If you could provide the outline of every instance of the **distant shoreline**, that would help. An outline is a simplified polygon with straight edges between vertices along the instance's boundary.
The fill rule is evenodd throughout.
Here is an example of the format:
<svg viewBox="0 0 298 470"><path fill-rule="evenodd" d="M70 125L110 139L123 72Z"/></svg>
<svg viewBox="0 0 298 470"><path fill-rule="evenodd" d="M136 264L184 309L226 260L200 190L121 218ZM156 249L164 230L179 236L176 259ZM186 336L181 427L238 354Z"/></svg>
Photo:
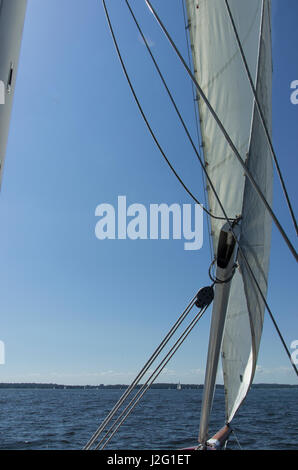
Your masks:
<svg viewBox="0 0 298 470"><path fill-rule="evenodd" d="M129 386L127 384L103 385L105 384L93 385L69 385L50 383L0 383L0 389L83 389L87 390L94 389L125 389ZM291 384L263 383L256 384L252 384L252 389L263 388L274 388L278 389L283 388L298 388L298 384L296 385ZM150 389L177 389L177 383L158 383L151 385ZM203 384L181 384L181 389L203 389ZM225 387L221 384L216 384L218 389ZM139 388L143 385L141 384L135 388Z"/></svg>

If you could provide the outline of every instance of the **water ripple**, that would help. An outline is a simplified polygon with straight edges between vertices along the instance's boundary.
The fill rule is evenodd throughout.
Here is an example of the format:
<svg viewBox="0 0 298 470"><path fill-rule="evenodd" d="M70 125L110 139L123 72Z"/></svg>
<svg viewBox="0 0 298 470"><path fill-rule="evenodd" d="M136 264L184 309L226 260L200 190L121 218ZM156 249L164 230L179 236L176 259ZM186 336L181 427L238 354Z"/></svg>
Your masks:
<svg viewBox="0 0 298 470"><path fill-rule="evenodd" d="M90 390L86 393L76 390L1 389L0 394L0 449L81 449L120 396L121 390ZM113 439L107 448L118 449L176 449L196 445L200 414L201 390L184 389L180 391L166 390L150 390L141 403ZM252 389L233 423L237 437L243 449L297 449L297 406L298 390L293 388L285 389L267 389ZM217 389L214 402L214 411L210 423L210 433L216 432L224 423L224 397L222 389ZM236 438L232 435L228 448L239 449Z"/></svg>

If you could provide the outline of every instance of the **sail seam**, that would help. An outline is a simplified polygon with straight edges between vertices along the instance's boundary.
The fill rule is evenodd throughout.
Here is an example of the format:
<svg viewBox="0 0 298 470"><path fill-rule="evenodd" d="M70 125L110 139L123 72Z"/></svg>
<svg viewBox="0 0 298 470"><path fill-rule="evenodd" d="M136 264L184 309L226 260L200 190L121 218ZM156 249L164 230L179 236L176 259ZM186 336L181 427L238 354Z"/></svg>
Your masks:
<svg viewBox="0 0 298 470"><path fill-rule="evenodd" d="M209 81L201 86L201 87L204 91L208 90L209 86L214 83L217 79L219 77L220 77L229 66L239 55L240 54L238 50L236 50L234 54L232 54L230 58L221 68L215 75L211 77ZM243 44L245 44L248 39L251 32L256 21L259 8L258 6L257 8L253 18L252 22L245 37L244 36Z"/></svg>

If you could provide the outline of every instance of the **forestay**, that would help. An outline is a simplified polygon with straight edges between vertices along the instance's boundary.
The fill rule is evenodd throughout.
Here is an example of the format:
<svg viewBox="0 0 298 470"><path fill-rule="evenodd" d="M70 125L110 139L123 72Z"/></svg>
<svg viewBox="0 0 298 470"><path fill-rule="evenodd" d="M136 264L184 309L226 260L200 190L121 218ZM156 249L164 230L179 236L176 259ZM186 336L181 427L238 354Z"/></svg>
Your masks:
<svg viewBox="0 0 298 470"><path fill-rule="evenodd" d="M261 121L254 103L254 99L224 0L186 0L189 22L195 74L197 80L270 205L272 201L272 161ZM242 214L240 243L264 295L266 296L271 230L271 222L262 202L246 177L221 131L202 100L198 100L205 162L210 178L229 217L234 218ZM239 267L232 282L222 349L222 358L226 399L226 419L230 422L245 397L253 379L262 331L264 311L264 304L244 261L239 257ZM271 79L272 71L270 18L271 4L270 0L237 0L229 0L230 7L264 115L271 133ZM209 206L212 213L218 216L223 215L212 190L207 186ZM218 238L223 222L212 218L211 225L214 250L216 252Z"/></svg>

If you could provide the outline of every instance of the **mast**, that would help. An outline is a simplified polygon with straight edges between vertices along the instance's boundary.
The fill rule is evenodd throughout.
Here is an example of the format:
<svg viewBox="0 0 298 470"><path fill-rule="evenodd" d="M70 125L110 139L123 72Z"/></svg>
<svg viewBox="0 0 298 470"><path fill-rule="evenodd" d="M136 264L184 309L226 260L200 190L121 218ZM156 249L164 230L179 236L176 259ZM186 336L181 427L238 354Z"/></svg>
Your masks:
<svg viewBox="0 0 298 470"><path fill-rule="evenodd" d="M17 70L23 30L27 0L0 0L0 95L0 185L1 185L3 166L6 150L13 99L14 94Z"/></svg>
<svg viewBox="0 0 298 470"><path fill-rule="evenodd" d="M209 419L212 405L216 382L216 378L222 340L230 291L231 282L235 269L236 251L237 253L236 243L228 223L226 223L223 227L220 233L217 252L217 257L216 282L210 331L208 353L204 386L204 390L201 411L201 415L199 437L200 444L205 445L207 440ZM239 234L239 226L235 226L234 231Z"/></svg>

